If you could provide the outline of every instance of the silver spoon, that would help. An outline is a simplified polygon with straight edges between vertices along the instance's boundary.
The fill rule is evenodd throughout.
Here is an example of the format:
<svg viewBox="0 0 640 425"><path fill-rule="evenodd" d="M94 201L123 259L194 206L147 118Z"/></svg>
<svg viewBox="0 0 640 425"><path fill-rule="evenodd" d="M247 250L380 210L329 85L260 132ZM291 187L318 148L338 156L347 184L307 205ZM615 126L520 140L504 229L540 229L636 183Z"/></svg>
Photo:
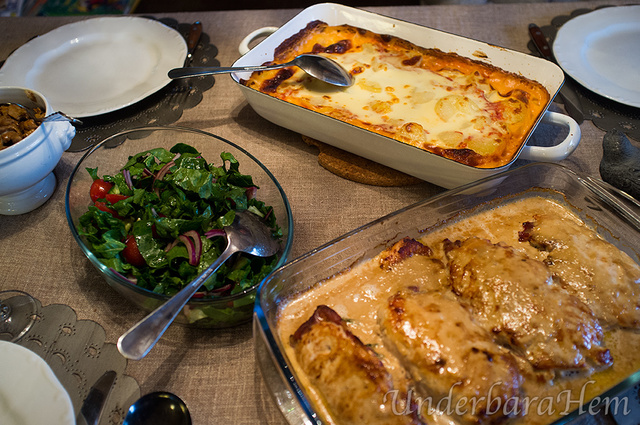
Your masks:
<svg viewBox="0 0 640 425"><path fill-rule="evenodd" d="M168 76L173 79L183 78L196 76L236 72L261 71L296 66L300 68L310 75L320 80L336 86L347 87L353 85L353 79L349 72L345 70L342 66L333 60L323 56L311 54L301 54L288 63L270 65L237 67L199 67L176 68L169 71Z"/></svg>
<svg viewBox="0 0 640 425"><path fill-rule="evenodd" d="M158 424L169 425L191 425L192 423L189 411L184 401L174 394L162 391L144 395L130 406L124 418L123 425L154 425Z"/></svg>
<svg viewBox="0 0 640 425"><path fill-rule="evenodd" d="M76 118L70 116L60 111L55 112L43 118L37 118L34 113L32 109L25 106L19 103L13 102L4 102L0 104L0 106L6 106L15 105L20 107L26 110L27 114L35 121L39 123L58 120L63 119L75 124L82 124L82 121Z"/></svg>
<svg viewBox="0 0 640 425"><path fill-rule="evenodd" d="M270 227L266 226L260 217L253 213L246 211L237 213L233 224L224 228L227 239L227 247L222 253L205 271L166 302L135 325L119 338L117 345L122 355L130 359L138 360L144 357L160 338L184 306L213 273L234 253L241 252L262 257L268 257L276 254L279 249L279 242L273 238Z"/></svg>

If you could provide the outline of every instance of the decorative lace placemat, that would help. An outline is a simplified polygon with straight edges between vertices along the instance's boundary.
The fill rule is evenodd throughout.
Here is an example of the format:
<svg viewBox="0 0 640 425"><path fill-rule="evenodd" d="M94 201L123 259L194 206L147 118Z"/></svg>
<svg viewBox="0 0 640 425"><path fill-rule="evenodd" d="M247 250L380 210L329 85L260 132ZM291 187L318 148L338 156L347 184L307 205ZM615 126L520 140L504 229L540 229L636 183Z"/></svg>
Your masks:
<svg viewBox="0 0 640 425"><path fill-rule="evenodd" d="M31 329L17 343L33 351L45 360L69 394L77 415L90 389L106 371L113 370L118 374L108 398L99 425L121 425L129 406L140 397L140 389L136 380L124 374L128 361L119 353L115 344L105 343L105 331L98 323L88 320L78 320L75 311L67 305L55 304L44 306L37 300L37 318Z"/></svg>
<svg viewBox="0 0 640 425"><path fill-rule="evenodd" d="M203 93L213 87L215 81L212 76L206 76L172 81L159 91L132 105L116 111L95 117L82 118L83 125L76 126L76 134L67 152L77 152L85 150L106 138L121 131L138 127L150 125L168 125L174 123L181 117L184 110L193 108L202 101ZM210 36L203 31L191 63L192 66L220 66L219 60L215 59L218 53L217 47L210 43ZM164 18L158 20L181 33L186 38L192 23L179 23L173 18Z"/></svg>
<svg viewBox="0 0 640 425"><path fill-rule="evenodd" d="M617 128L631 138L640 142L640 108L635 108L606 98L597 94L576 83L576 91L581 102L585 120L591 120L595 126L604 131L608 131ZM549 25L543 25L539 23L541 30L548 40L550 45L553 45L557 33L561 26L571 19L578 16L596 10L592 9L583 8L575 10L569 15L563 15L553 18ZM533 42L529 41L528 46L529 50L536 55L540 56ZM614 6L602 6L596 9L606 7L616 7ZM556 97L555 101L561 102L560 98Z"/></svg>

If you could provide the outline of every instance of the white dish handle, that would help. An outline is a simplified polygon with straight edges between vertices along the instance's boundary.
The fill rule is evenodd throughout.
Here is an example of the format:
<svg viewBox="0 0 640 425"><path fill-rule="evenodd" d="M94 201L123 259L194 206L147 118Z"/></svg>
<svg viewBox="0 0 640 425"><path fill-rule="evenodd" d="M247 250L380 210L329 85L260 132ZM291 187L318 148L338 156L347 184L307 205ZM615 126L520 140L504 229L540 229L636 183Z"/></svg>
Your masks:
<svg viewBox="0 0 640 425"><path fill-rule="evenodd" d="M273 34L280 27L263 27L253 31L249 34L240 42L239 47L239 52L242 56L247 53L252 49L248 46L251 42L260 37L264 37Z"/></svg>
<svg viewBox="0 0 640 425"><path fill-rule="evenodd" d="M581 139L581 130L577 122L572 118L563 114L551 111L547 111L542 118L543 122L553 125L559 125L568 127L569 132L566 138L560 143L554 146L549 147L533 146L524 145L519 158L527 160L546 162L555 162L560 161L568 157L577 147Z"/></svg>

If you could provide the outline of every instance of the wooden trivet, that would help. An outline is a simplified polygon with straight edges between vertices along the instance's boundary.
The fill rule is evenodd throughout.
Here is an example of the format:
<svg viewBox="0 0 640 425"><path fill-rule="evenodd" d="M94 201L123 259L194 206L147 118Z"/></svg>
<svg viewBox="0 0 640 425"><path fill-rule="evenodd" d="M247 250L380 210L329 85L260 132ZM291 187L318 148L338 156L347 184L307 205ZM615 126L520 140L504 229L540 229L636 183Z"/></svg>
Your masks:
<svg viewBox="0 0 640 425"><path fill-rule="evenodd" d="M422 182L422 180L391 168L311 138L303 135L302 137L306 144L319 148L318 162L321 166L336 175L343 178L356 182L370 185L391 187L392 186L404 186L416 184Z"/></svg>

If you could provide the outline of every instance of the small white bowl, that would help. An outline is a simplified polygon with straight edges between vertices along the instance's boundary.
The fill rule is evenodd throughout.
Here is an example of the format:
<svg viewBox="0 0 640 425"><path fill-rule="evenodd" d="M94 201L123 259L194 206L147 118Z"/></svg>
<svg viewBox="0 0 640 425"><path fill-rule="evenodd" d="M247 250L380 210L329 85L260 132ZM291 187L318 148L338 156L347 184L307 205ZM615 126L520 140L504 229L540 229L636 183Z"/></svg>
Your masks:
<svg viewBox="0 0 640 425"><path fill-rule="evenodd" d="M0 215L17 215L31 211L45 203L54 191L56 184L56 180L53 171L63 153L70 145L71 141L75 134L75 128L67 121L53 121L43 123L31 134L17 143L0 151ZM33 90L19 87L0 87L0 103L9 102L15 102L27 107L40 106L45 112L45 116L52 113L50 105L43 95Z"/></svg>

